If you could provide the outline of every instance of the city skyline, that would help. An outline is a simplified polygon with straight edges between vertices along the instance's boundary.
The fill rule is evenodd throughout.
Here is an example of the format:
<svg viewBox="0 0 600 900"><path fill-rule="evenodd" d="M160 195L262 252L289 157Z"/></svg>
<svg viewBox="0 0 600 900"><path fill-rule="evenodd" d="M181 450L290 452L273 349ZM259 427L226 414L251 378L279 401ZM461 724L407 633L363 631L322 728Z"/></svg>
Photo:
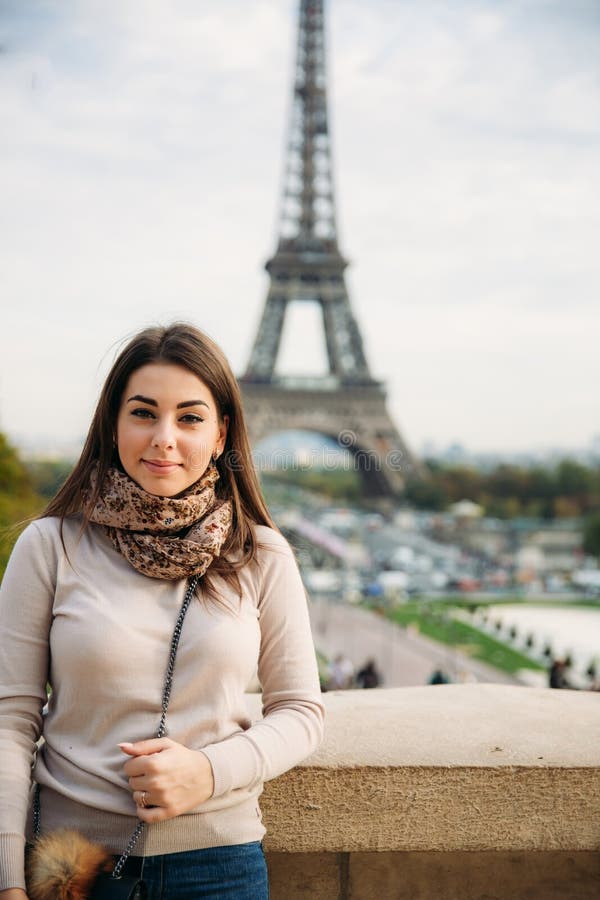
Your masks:
<svg viewBox="0 0 600 900"><path fill-rule="evenodd" d="M350 298L373 374L387 383L389 410L411 446L462 444L474 451L522 451L539 447L586 447L600 430L594 387L600 376L597 299L600 265L595 254L600 178L596 161L600 138L598 38L599 14L593 3L515 2L509 8L486 2L365 5L349 0L328 3L328 72L340 248L347 258ZM226 0L220 6L129 2L101 7L84 0L71 9L29 1L3 4L2 99L11 127L0 140L4 209L0 223L4 320L0 360L0 429L26 442L55 434L64 443L84 435L118 342L145 325L185 318L205 329L222 345L238 375L244 371L264 302L268 276L260 268L273 251L295 51L296 2ZM297 308L286 325L282 351L288 373L323 368L324 356L315 308Z"/></svg>

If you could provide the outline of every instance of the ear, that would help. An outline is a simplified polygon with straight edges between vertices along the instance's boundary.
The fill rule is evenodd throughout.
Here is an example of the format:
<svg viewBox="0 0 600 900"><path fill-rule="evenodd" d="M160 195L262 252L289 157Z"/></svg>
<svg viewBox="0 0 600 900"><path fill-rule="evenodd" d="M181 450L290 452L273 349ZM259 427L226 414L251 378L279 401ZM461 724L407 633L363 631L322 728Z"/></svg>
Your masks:
<svg viewBox="0 0 600 900"><path fill-rule="evenodd" d="M219 423L219 437L217 441L215 448L220 456L223 453L226 441L228 431L229 423L229 416L225 415Z"/></svg>

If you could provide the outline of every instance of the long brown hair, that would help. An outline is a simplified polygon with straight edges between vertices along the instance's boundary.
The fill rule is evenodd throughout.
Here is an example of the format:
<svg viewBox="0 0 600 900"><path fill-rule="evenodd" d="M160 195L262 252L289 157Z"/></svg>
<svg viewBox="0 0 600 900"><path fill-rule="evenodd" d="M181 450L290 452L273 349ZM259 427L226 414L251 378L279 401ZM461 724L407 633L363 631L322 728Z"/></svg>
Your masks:
<svg viewBox="0 0 600 900"><path fill-rule="evenodd" d="M82 533L91 523L81 504L82 491L90 486L90 472L98 465L96 485L89 498L89 506L93 507L101 491L103 481L109 467L121 465L114 442L117 418L126 384L134 371L149 363L170 363L185 367L199 378L210 390L215 401L220 421L227 415L229 420L225 448L216 463L220 476L216 486L217 496L231 499L233 507L232 531L221 549L221 555L213 561L202 581L202 586L208 596L218 599L210 574L220 576L241 594L237 571L256 557L257 543L252 524L275 527L265 503L252 460L238 384L223 352L208 336L189 323L176 322L168 326L149 327L136 334L119 354L104 383L81 455L69 477L39 517L60 516L60 532L63 545L63 524L65 517L83 514Z"/></svg>

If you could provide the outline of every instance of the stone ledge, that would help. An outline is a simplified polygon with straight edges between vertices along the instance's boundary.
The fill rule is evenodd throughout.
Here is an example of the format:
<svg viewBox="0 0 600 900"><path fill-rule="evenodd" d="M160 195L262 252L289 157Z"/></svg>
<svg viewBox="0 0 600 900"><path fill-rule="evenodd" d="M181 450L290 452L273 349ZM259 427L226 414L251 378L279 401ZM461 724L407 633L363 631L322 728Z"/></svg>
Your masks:
<svg viewBox="0 0 600 900"><path fill-rule="evenodd" d="M600 696L590 692L559 691L488 684L465 684L325 693L326 740L316 753L290 772L267 783L261 802L267 833L265 849L271 852L305 853L377 851L590 851L600 849Z"/></svg>
<svg viewBox="0 0 600 900"><path fill-rule="evenodd" d="M596 853L570 852L502 853L458 852L454 853L416 852L313 854L267 853L267 859L272 900L419 900L589 900L600 895L600 862Z"/></svg>

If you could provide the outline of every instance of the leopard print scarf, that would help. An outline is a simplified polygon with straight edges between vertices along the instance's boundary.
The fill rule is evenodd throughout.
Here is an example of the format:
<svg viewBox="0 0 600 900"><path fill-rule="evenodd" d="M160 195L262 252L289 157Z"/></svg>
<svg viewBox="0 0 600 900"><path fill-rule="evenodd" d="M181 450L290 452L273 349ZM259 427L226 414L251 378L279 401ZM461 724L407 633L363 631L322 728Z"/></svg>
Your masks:
<svg viewBox="0 0 600 900"><path fill-rule="evenodd" d="M177 497L163 497L146 492L125 473L114 467L109 469L103 482L101 492L95 504L91 506L89 500L97 478L97 468L91 472L89 491L83 493L83 510L92 522L102 525L114 546L138 571L150 577L171 580L204 574L220 550L231 530L233 509L231 501L217 499L214 486L219 477L217 467L211 462L201 478Z"/></svg>

